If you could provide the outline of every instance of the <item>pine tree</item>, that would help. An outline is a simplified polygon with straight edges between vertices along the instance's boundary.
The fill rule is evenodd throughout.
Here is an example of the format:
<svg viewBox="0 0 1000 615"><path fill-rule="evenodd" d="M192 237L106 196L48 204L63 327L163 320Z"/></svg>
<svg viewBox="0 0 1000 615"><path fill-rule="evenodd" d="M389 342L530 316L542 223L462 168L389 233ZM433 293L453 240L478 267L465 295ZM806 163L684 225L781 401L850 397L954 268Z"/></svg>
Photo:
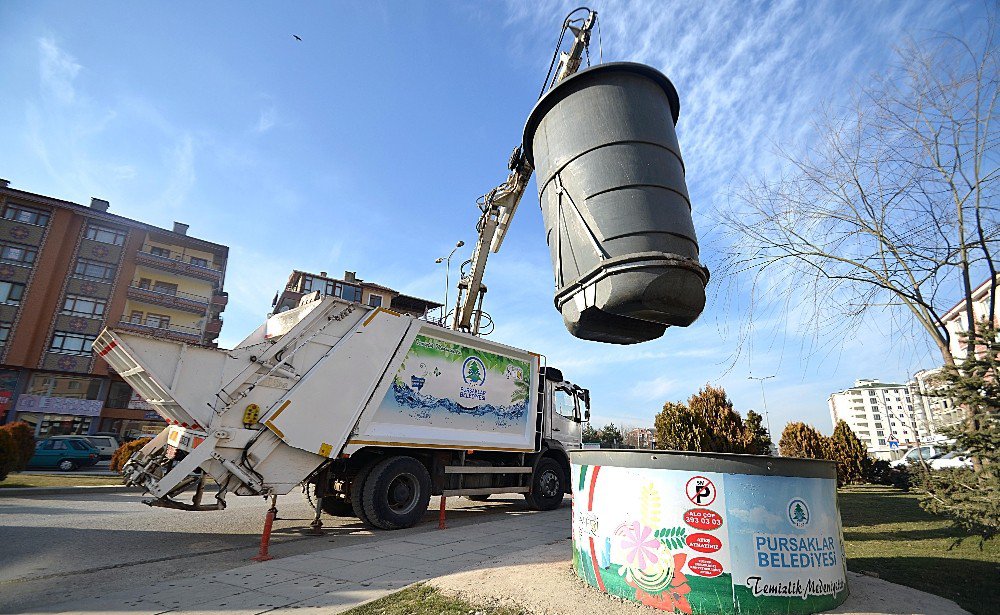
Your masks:
<svg viewBox="0 0 1000 615"><path fill-rule="evenodd" d="M817 459L830 459L830 454L828 440L814 428L802 422L791 422L786 425L779 442L779 449L781 456Z"/></svg>
<svg viewBox="0 0 1000 615"><path fill-rule="evenodd" d="M806 517L803 509L801 503L796 502L793 512L792 518L797 522L801 523L806 521Z"/></svg>
<svg viewBox="0 0 1000 615"><path fill-rule="evenodd" d="M703 450L726 453L742 453L746 450L744 442L744 426L741 417L734 409L734 405L723 388L707 384L695 394L688 399L688 406L691 411L702 416L706 427L707 443L703 443Z"/></svg>
<svg viewBox="0 0 1000 615"><path fill-rule="evenodd" d="M946 515L962 528L980 534L985 540L1000 533L1000 344L997 327L990 322L981 322L970 346L976 349L960 366L945 366L941 381L942 393L966 411L966 418L961 427L945 434L956 439L952 449L968 455L975 461L973 467L929 471L925 465L918 465L918 480L925 493L921 500L921 506L933 513Z"/></svg>
<svg viewBox="0 0 1000 615"><path fill-rule="evenodd" d="M479 368L477 363L473 361L470 364L469 370L468 377L471 382L475 383L479 382L481 377Z"/></svg>
<svg viewBox="0 0 1000 615"><path fill-rule="evenodd" d="M767 429L763 424L763 417L759 414L752 410L749 410L744 424L744 436L743 440L746 453L757 455L771 455L772 439Z"/></svg>
<svg viewBox="0 0 1000 615"><path fill-rule="evenodd" d="M623 437L619 428L613 423L609 423L600 430L600 440L602 448L619 448L623 446Z"/></svg>
<svg viewBox="0 0 1000 615"><path fill-rule="evenodd" d="M600 442L600 432L592 427L591 423L587 423L583 430L582 435L582 441L592 443L596 442Z"/></svg>
<svg viewBox="0 0 1000 615"><path fill-rule="evenodd" d="M700 451L711 450L706 448L708 440L706 424L702 415L693 412L685 405L681 403L667 402L656 416L654 420L654 427L658 447L669 450L692 451Z"/></svg>
<svg viewBox="0 0 1000 615"><path fill-rule="evenodd" d="M830 442L830 452L833 459L837 464L838 485L854 484L864 482L871 473L873 462L864 445L845 421L841 420L837 424Z"/></svg>

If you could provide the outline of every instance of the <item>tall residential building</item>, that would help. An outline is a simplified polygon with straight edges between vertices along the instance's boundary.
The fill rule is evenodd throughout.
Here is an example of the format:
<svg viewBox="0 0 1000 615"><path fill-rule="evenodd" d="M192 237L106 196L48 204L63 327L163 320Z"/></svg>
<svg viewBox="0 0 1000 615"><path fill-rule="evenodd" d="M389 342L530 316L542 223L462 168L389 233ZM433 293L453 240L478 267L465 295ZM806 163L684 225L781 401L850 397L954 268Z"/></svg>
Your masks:
<svg viewBox="0 0 1000 615"><path fill-rule="evenodd" d="M834 427L840 419L845 421L867 448L870 454L880 459L896 459L909 447L932 438L931 422L921 406L915 406L909 385L886 383L871 379L856 380L854 387L831 394L828 401Z"/></svg>
<svg viewBox="0 0 1000 615"><path fill-rule="evenodd" d="M950 334L949 347L953 357L959 362L966 358L966 352L965 341L962 336L964 332L968 330L968 316L966 308L966 302L964 298L944 314L941 319ZM989 305L991 290L994 286L1000 285L1000 273L995 278L986 280L972 292L972 309L974 319L978 321L987 318L990 309ZM995 306L992 320L994 324L1000 324L1000 306Z"/></svg>
<svg viewBox="0 0 1000 615"><path fill-rule="evenodd" d="M103 360L93 355L90 345L104 326L195 344L214 346L222 328L221 314L228 300L223 288L228 247L189 236L187 224L175 223L172 229L163 229L108 212L109 202L96 198L87 206L11 188L5 179L0 182L0 423L21 419L33 426L37 437L105 431L135 436L163 428L164 423Z"/></svg>
<svg viewBox="0 0 1000 615"><path fill-rule="evenodd" d="M936 392L940 385L934 379L942 372L941 368L922 370L915 373L910 385L915 405L919 405L924 413L930 420L932 432L936 435L940 434L943 429L957 427L963 418L963 411L954 405L949 399L939 396Z"/></svg>
<svg viewBox="0 0 1000 615"><path fill-rule="evenodd" d="M333 296L371 306L384 308L418 317L425 317L428 312L442 307L441 303L403 294L388 287L358 278L355 272L345 270L344 279L330 278L326 271L316 274L295 270L290 275L283 292L276 293L273 305L273 312L278 313L296 307L303 296L309 293L318 291L325 296Z"/></svg>

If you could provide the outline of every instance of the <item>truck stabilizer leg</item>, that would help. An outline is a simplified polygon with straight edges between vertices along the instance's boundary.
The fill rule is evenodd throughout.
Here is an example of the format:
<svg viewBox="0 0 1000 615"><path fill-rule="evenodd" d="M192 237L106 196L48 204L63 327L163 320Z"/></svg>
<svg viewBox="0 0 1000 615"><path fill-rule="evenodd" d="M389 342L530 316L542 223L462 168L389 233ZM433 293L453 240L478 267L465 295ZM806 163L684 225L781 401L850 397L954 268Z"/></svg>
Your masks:
<svg viewBox="0 0 1000 615"><path fill-rule="evenodd" d="M440 497L439 522L438 529L446 529L446 496L442 495Z"/></svg>
<svg viewBox="0 0 1000 615"><path fill-rule="evenodd" d="M272 529L273 522L277 515L276 500L277 496L272 496L271 503L271 507L269 508L265 517L265 522L258 555L251 558L254 561L261 562L273 559L269 554L269 541Z"/></svg>

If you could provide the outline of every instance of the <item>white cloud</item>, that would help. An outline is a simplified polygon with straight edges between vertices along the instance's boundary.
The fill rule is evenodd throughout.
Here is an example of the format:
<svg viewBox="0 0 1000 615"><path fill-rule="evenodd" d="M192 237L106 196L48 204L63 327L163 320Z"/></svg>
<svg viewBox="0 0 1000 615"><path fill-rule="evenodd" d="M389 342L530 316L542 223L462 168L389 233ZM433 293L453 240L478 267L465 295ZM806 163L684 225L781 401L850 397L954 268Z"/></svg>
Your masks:
<svg viewBox="0 0 1000 615"><path fill-rule="evenodd" d="M40 60L40 77L43 90L48 93L59 102L65 104L72 104L76 97L76 93L73 82L82 67L72 56L62 50L52 38L44 37L38 40Z"/></svg>
<svg viewBox="0 0 1000 615"><path fill-rule="evenodd" d="M257 123L254 128L255 132L262 134L268 131L276 125L276 110L272 107L266 107L260 111Z"/></svg>
<svg viewBox="0 0 1000 615"><path fill-rule="evenodd" d="M666 376L660 376L651 380L643 381L639 382L632 386L629 392L629 396L635 399L648 402L651 401L658 401L661 403L677 392L680 382L673 378Z"/></svg>

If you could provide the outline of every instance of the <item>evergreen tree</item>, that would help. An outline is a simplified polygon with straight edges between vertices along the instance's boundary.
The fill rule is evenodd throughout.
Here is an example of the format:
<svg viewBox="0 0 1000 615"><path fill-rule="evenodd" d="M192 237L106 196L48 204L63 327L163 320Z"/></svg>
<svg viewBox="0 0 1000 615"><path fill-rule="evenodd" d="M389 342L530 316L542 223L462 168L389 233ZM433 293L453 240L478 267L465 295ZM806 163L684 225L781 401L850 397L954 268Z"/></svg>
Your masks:
<svg viewBox="0 0 1000 615"><path fill-rule="evenodd" d="M793 520L799 523L804 523L806 520L805 512L800 502L796 502L792 515Z"/></svg>
<svg viewBox="0 0 1000 615"><path fill-rule="evenodd" d="M600 440L602 448L621 448L624 444L624 440L620 429L611 422L600 430Z"/></svg>
<svg viewBox="0 0 1000 615"><path fill-rule="evenodd" d="M707 427L703 416L692 411L685 405L681 403L666 402L661 412L657 414L654 420L654 428L656 435L657 446L662 449L686 451L705 451L708 442Z"/></svg>
<svg viewBox="0 0 1000 615"><path fill-rule="evenodd" d="M703 419L706 427L707 443L703 443L703 450L726 453L741 453L745 452L743 421L723 388L707 384L695 394L688 399L688 406L693 413L700 415Z"/></svg>
<svg viewBox="0 0 1000 615"><path fill-rule="evenodd" d="M973 468L956 468L930 471L924 464L917 465L918 480L925 493L921 501L922 506L933 513L946 515L964 529L975 532L987 539L1000 533L1000 344L997 327L990 322L981 322L977 328L977 334L969 336L968 347L975 349L960 366L945 366L941 381L942 393L951 399L956 406L964 409L966 417L961 427L946 434L955 438L953 450L969 455L974 461Z"/></svg>
<svg viewBox="0 0 1000 615"><path fill-rule="evenodd" d="M480 371L477 363L474 361L470 363L468 377L471 382L476 383L480 381L481 377Z"/></svg>
<svg viewBox="0 0 1000 615"><path fill-rule="evenodd" d="M772 440L767 429L763 424L763 417L759 414L752 410L749 410L744 424L744 436L743 440L746 453L757 455L771 455Z"/></svg>
<svg viewBox="0 0 1000 615"><path fill-rule="evenodd" d="M589 423L587 423L584 428L582 434L582 441L591 443L598 442L601 440L599 431L593 428L593 426Z"/></svg>
<svg viewBox="0 0 1000 615"><path fill-rule="evenodd" d="M868 454L866 448L844 420L839 420L835 428L830 443L830 452L833 460L837 462L838 485L854 484L864 482L871 473L873 461Z"/></svg>
<svg viewBox="0 0 1000 615"><path fill-rule="evenodd" d="M791 422L786 425L779 442L779 449L781 456L817 459L830 459L828 440L814 428L802 422Z"/></svg>

